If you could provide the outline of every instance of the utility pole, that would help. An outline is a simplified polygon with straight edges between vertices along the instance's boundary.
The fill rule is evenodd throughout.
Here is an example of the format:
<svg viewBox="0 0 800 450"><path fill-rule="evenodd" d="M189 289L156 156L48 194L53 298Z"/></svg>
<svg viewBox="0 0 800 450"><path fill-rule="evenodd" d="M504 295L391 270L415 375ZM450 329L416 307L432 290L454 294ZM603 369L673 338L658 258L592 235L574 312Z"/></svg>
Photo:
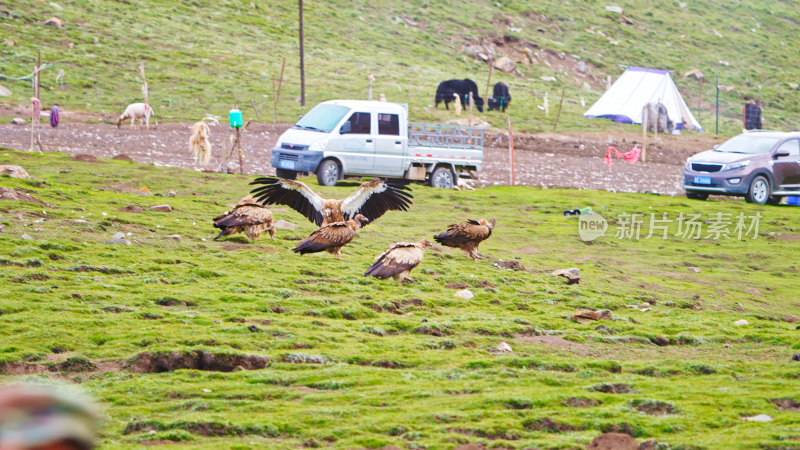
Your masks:
<svg viewBox="0 0 800 450"><path fill-rule="evenodd" d="M718 129L719 125L719 90L720 92L719 85L719 75L717 72L716 77L716 121L715 134L718 135L719 133Z"/></svg>
<svg viewBox="0 0 800 450"><path fill-rule="evenodd" d="M301 88L301 106L305 106L305 84L304 61L304 50L303 23L303 0L299 0L299 34L300 56L300 66Z"/></svg>

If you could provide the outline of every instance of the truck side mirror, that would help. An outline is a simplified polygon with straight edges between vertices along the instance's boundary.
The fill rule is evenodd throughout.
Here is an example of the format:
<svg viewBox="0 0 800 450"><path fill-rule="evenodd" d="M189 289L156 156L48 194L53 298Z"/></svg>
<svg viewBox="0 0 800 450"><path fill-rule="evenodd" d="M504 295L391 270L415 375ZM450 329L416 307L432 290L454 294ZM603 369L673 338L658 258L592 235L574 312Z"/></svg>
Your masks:
<svg viewBox="0 0 800 450"><path fill-rule="evenodd" d="M349 121L343 124L340 129L340 134L346 134L351 133L351 125Z"/></svg>

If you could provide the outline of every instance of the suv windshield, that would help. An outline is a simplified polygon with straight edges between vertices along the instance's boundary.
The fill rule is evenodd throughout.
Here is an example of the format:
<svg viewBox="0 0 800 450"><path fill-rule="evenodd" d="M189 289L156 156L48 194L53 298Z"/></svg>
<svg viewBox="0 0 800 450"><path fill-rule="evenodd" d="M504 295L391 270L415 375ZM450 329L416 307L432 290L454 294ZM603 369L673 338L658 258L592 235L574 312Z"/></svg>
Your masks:
<svg viewBox="0 0 800 450"><path fill-rule="evenodd" d="M344 106L328 104L320 104L315 107L300 119L294 126L296 128L318 131L330 132L339 122L342 118L350 109Z"/></svg>
<svg viewBox="0 0 800 450"><path fill-rule="evenodd" d="M766 136L755 134L742 134L731 139L720 145L715 151L721 152L755 154L763 154L768 153L771 149L782 137Z"/></svg>

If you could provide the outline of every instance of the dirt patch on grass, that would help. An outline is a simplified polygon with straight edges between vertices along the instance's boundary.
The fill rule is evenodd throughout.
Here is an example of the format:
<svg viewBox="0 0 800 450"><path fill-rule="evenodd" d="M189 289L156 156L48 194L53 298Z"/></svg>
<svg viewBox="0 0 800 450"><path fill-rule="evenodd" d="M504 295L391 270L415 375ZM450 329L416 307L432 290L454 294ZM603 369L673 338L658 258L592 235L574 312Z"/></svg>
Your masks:
<svg viewBox="0 0 800 450"><path fill-rule="evenodd" d="M559 422L546 417L537 419L524 422L523 425L526 429L537 431L544 431L550 433L556 433L579 430L582 428L568 424Z"/></svg>
<svg viewBox="0 0 800 450"><path fill-rule="evenodd" d="M57 208L53 205L38 199L22 191L9 188L5 187L0 187L0 200L21 201L27 202L34 203L46 206L50 208Z"/></svg>
<svg viewBox="0 0 800 450"><path fill-rule="evenodd" d="M445 288L452 289L464 289L470 287L467 284L458 282L455 282L445 285Z"/></svg>
<svg viewBox="0 0 800 450"><path fill-rule="evenodd" d="M563 404L570 407L576 408L591 407L600 405L602 402L594 399L582 397L571 397L564 400Z"/></svg>
<svg viewBox="0 0 800 450"><path fill-rule="evenodd" d="M800 402L790 398L775 398L770 400L770 402L776 405L778 409L784 410L795 411L800 411Z"/></svg>
<svg viewBox="0 0 800 450"><path fill-rule="evenodd" d="M648 401L637 400L637 401L632 402L632 406L637 410L645 413L649 415L657 415L657 416L677 413L676 408L672 404L658 400Z"/></svg>
<svg viewBox="0 0 800 450"><path fill-rule="evenodd" d="M269 357L256 355L224 354L226 353L213 354L200 350L188 352L174 352L142 353L129 360L129 370L138 373L152 373L169 372L181 369L194 369L208 371L230 372L236 370L256 370L265 368L271 361Z"/></svg>
<svg viewBox="0 0 800 450"><path fill-rule="evenodd" d="M492 440L500 439L509 440L516 440L520 439L520 435L510 431L503 431L499 430L489 431L474 429L453 428L446 431L451 432L484 438Z"/></svg>
<svg viewBox="0 0 800 450"><path fill-rule="evenodd" d="M440 337L445 336L452 335L453 333L452 331L435 326L428 326L424 325L414 329L413 332L417 334L422 334Z"/></svg>
<svg viewBox="0 0 800 450"><path fill-rule="evenodd" d="M142 213L146 210L142 207L137 205L130 205L132 206L127 206L118 208L119 213L120 212L137 213Z"/></svg>
<svg viewBox="0 0 800 450"><path fill-rule="evenodd" d="M81 162L85 162L94 163L98 162L98 159L94 155L82 153L81 153L74 155L74 159Z"/></svg>
<svg viewBox="0 0 800 450"><path fill-rule="evenodd" d="M633 386L626 384L622 384L618 383L614 384L605 384L599 384L592 387L591 390L599 392L615 394L619 394L630 393L634 392Z"/></svg>
<svg viewBox="0 0 800 450"><path fill-rule="evenodd" d="M627 434L612 432L610 433L605 433L595 438L586 448L588 450L608 450L612 449L617 450L639 450L639 444L637 440Z"/></svg>
<svg viewBox="0 0 800 450"><path fill-rule="evenodd" d="M228 251L247 250L256 250L264 252L276 252L276 250L264 247L255 246L251 245L236 243L230 243L223 246L222 250Z"/></svg>

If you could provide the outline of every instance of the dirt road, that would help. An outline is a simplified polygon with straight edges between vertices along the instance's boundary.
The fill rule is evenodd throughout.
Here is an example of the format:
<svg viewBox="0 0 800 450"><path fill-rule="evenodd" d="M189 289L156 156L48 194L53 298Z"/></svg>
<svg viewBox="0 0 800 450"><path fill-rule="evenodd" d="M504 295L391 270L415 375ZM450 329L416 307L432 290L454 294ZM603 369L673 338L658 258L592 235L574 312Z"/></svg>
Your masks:
<svg viewBox="0 0 800 450"><path fill-rule="evenodd" d="M627 131L610 132L514 134L517 184L540 186L606 190L621 192L651 192L670 195L681 195L680 179L685 159L692 154L711 147L723 139L697 134L682 136L661 136L655 144L648 147L647 160L631 165L622 159L614 159L610 168L603 160L609 145L614 145L622 152L627 152L641 135ZM125 155L138 162L200 170L189 151L190 123L163 123L148 129L138 125L134 128L124 124L120 129L109 123L89 123L77 121L101 118L85 114L72 116L54 130L44 119L40 126L40 139L46 151L60 151L72 154L88 154L104 158ZM253 175L275 174L269 163L271 149L279 136L290 124L252 123L243 136L244 173ZM507 133L494 131L487 134L484 168L479 185L509 183L509 155ZM210 127L213 150L211 163L204 169L239 171L238 151L226 156L222 154L222 145L230 136L231 130L225 123ZM30 146L30 125L0 124L0 146L26 151Z"/></svg>

